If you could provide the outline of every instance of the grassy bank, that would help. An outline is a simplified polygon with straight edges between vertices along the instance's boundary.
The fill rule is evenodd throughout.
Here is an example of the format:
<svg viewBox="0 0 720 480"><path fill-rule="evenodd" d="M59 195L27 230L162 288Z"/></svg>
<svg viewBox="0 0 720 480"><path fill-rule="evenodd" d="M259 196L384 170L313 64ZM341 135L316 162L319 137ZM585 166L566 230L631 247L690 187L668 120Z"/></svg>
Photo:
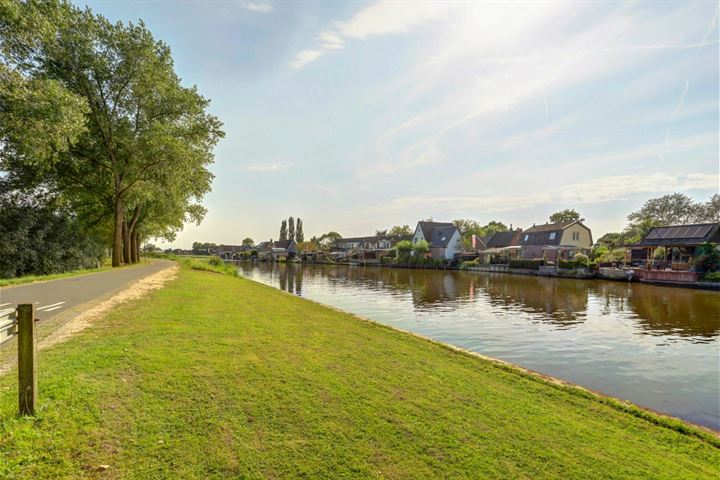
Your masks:
<svg viewBox="0 0 720 480"><path fill-rule="evenodd" d="M35 420L16 418L16 375L0 377L0 478L54 478L82 476L108 478L628 478L716 478L720 464L720 451L711 437L691 428L685 433L627 413L592 396L554 386L493 363L317 305L243 279L183 268L177 281L144 300L114 312L77 337L40 354L41 411Z"/></svg>

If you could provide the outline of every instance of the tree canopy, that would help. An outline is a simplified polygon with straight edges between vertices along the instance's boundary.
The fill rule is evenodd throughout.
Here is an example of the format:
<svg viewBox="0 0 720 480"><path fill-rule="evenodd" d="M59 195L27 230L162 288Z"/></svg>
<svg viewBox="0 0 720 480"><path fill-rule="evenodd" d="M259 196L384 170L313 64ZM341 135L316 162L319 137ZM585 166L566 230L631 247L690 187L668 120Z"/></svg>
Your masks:
<svg viewBox="0 0 720 480"><path fill-rule="evenodd" d="M24 2L4 0L0 3L0 30L3 40L0 50L0 131L3 147L0 153L0 171L5 172L12 187L21 190L41 187L56 194L91 230L107 235L112 245L113 266L138 261L140 238L159 237L172 239L186 221L200 221L205 213L199 202L210 189L213 176L207 168L213 161L213 149L223 134L220 121L206 112L210 102L197 92L196 87L184 87L175 71L169 47L155 39L143 23L113 23L87 9L80 10L68 2Z"/></svg>
<svg viewBox="0 0 720 480"><path fill-rule="evenodd" d="M567 209L553 213L549 217L550 223L567 223L581 220L581 217L579 213L573 209Z"/></svg>

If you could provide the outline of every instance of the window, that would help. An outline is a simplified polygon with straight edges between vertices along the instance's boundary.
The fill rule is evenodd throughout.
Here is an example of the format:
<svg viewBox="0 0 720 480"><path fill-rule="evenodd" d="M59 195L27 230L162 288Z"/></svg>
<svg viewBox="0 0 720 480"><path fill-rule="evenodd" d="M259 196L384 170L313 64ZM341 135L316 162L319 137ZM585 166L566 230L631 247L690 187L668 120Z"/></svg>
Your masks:
<svg viewBox="0 0 720 480"><path fill-rule="evenodd" d="M556 232L551 232L549 238L550 240L554 240L556 237Z"/></svg>
<svg viewBox="0 0 720 480"><path fill-rule="evenodd" d="M528 241L529 235L530 234L526 234L524 237L524 241Z"/></svg>
<svg viewBox="0 0 720 480"><path fill-rule="evenodd" d="M579 232L573 232L572 239L575 240L579 240Z"/></svg>

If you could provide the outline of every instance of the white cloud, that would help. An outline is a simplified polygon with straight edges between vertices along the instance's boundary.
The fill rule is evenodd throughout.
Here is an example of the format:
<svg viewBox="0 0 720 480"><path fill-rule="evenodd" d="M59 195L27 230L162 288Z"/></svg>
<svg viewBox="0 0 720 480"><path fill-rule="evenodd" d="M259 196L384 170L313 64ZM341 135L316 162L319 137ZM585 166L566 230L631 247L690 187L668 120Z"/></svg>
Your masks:
<svg viewBox="0 0 720 480"><path fill-rule="evenodd" d="M241 7L245 9L253 12L262 13L271 13L274 9L270 3L264 2L245 1L240 3Z"/></svg>
<svg viewBox="0 0 720 480"><path fill-rule="evenodd" d="M276 173L285 171L293 167L295 165L292 163L273 163L271 164L256 164L250 165L246 168L249 172L264 173Z"/></svg>
<svg viewBox="0 0 720 480"><path fill-rule="evenodd" d="M718 175L695 173L674 175L667 173L608 176L598 178L591 181L564 184L545 191L527 195L502 195L488 196L484 195L414 196L399 197L376 208L380 209L403 210L418 207L431 208L435 209L444 207L473 209L487 213L495 213L522 210L543 205L558 204L580 205L625 200L632 195L643 194L660 194L696 190L711 190L718 187Z"/></svg>
<svg viewBox="0 0 720 480"><path fill-rule="evenodd" d="M413 29L431 22L436 22L446 17L449 12L458 8L461 5L454 2L400 2L393 0L381 0L357 12L348 22L337 22L327 30L320 33L317 38L318 43L317 47L299 52L289 64L294 68L301 68L331 51L344 48L348 39L363 39L372 36L407 33Z"/></svg>
<svg viewBox="0 0 720 480"><path fill-rule="evenodd" d="M322 56L323 52L320 50L303 50L297 54L293 60L290 64L293 67L298 69Z"/></svg>

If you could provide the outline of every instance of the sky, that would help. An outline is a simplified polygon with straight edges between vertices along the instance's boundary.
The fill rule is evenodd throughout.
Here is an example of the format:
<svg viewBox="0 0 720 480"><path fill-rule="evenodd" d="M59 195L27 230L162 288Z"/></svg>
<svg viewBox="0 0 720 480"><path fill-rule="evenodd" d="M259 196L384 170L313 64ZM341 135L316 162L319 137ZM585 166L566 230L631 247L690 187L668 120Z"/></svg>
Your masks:
<svg viewBox="0 0 720 480"><path fill-rule="evenodd" d="M210 111L224 122L225 137L216 149L213 190L203 201L209 212L200 226L188 225L169 246L187 248L195 241L238 244L248 235L257 242L278 238L281 219L302 217L306 238L333 230L345 236L369 235L380 229L430 218L441 222L468 217L484 223L495 219L518 228L546 222L550 213L567 208L577 209L596 237L624 228L626 214L640 207L646 199L679 191L703 201L720 189L718 2L610 2L324 1L113 1L75 2L115 21L144 21L153 34L171 47L178 74L212 101Z"/></svg>

